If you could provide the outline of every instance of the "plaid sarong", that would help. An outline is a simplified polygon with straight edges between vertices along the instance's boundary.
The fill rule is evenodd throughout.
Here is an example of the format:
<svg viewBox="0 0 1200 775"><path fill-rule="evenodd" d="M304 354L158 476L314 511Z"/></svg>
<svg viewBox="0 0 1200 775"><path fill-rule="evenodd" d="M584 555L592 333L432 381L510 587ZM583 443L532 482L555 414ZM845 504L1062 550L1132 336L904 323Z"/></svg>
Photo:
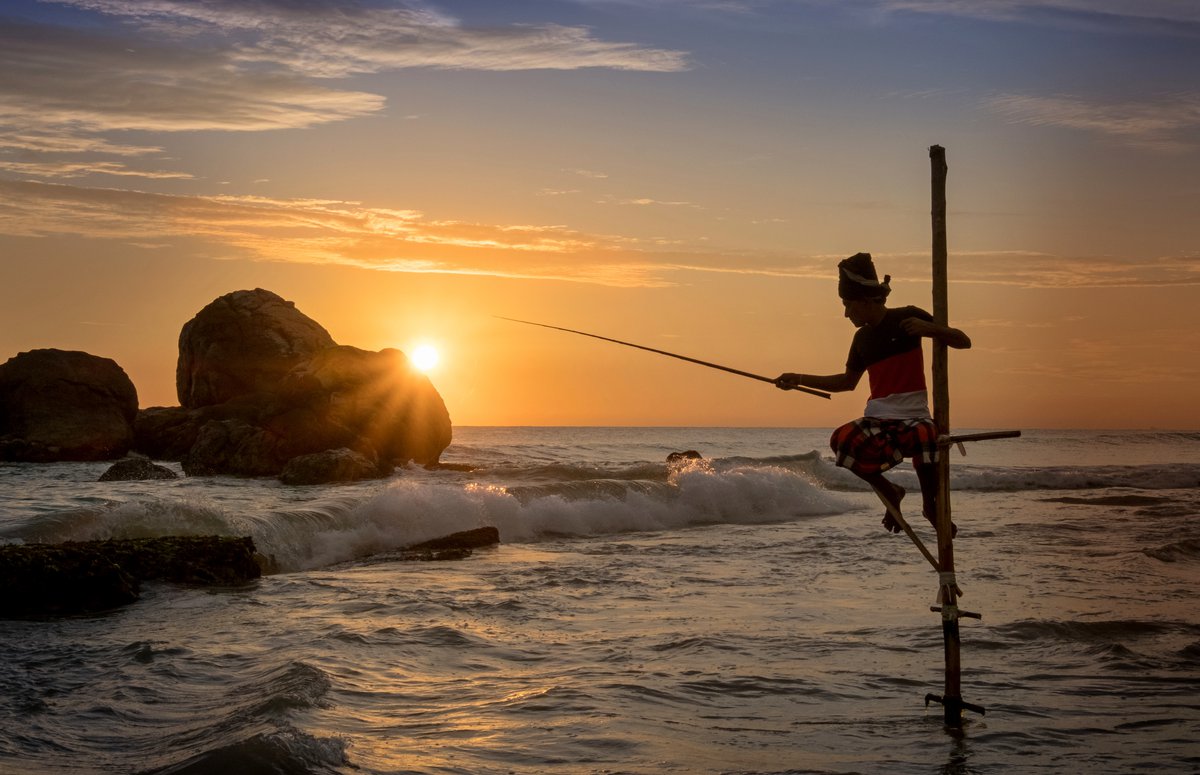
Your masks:
<svg viewBox="0 0 1200 775"><path fill-rule="evenodd" d="M837 464L861 475L885 472L908 458L913 458L914 465L934 463L938 460L937 427L932 419L913 419L901 420L864 417L839 427L833 432L830 442Z"/></svg>

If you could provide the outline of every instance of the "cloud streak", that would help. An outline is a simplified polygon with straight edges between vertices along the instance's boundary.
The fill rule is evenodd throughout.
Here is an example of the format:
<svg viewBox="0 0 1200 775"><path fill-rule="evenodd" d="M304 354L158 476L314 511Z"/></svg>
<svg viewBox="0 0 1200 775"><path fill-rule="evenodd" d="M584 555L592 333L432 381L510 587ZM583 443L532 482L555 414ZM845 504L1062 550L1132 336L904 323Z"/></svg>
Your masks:
<svg viewBox="0 0 1200 775"><path fill-rule="evenodd" d="M116 130L176 131L195 130L259 130L302 127L366 115L380 109L385 101L377 95L327 88L286 72L239 69L228 50L198 49L190 50L168 45L157 45L102 33L7 22L0 26L0 64L7 76L0 81L0 122L25 133L62 134L66 127L93 132Z"/></svg>
<svg viewBox="0 0 1200 775"><path fill-rule="evenodd" d="M137 245L153 239L168 248L172 239L198 239L210 245L209 254L231 259L343 265L381 271L475 275L568 281L617 286L657 286L670 284L661 269L645 259L627 240L583 234L562 226L496 225L430 219L415 211L367 208L353 202L232 197L179 196L25 181L0 180L0 233L17 237L71 236L117 240Z"/></svg>
<svg viewBox="0 0 1200 775"><path fill-rule="evenodd" d="M494 70L561 69L597 68L661 72L673 72L687 67L683 52L596 39L588 29L553 24L471 28L455 19L411 3L374 6L352 0L316 4L286 0L54 0L61 3L132 21L182 40L216 33L231 42L231 58L238 62L278 66L309 77L330 78L416 67Z"/></svg>
<svg viewBox="0 0 1200 775"><path fill-rule="evenodd" d="M999 95L986 101L984 107L1013 123L1064 128L1101 134L1135 147L1168 152L1184 152L1195 149L1200 142L1200 93L1170 95L1156 100L1113 103L1073 96L1039 96L1016 94Z"/></svg>
<svg viewBox="0 0 1200 775"><path fill-rule="evenodd" d="M865 4L887 11L959 16L993 21L1029 23L1117 33L1137 32L1178 36L1200 36L1200 6L1186 0L871 0Z"/></svg>
<svg viewBox="0 0 1200 775"><path fill-rule="evenodd" d="M370 208L354 202L233 196L174 196L133 191L0 179L0 233L17 237L72 236L118 240L135 246L152 242L171 250L172 240L201 240L206 255L234 259L351 266L378 271L475 275L575 282L622 287L662 287L684 282L694 273L717 273L827 282L839 256L719 251L699 244L664 243L621 236L588 234L560 225L488 224L432 219L417 211ZM1023 252L956 253L952 282L1034 288L1071 288L1200 285L1200 255L1177 255L1151 259L1049 255ZM925 255L879 253L876 258L896 277L926 277L928 259Z"/></svg>

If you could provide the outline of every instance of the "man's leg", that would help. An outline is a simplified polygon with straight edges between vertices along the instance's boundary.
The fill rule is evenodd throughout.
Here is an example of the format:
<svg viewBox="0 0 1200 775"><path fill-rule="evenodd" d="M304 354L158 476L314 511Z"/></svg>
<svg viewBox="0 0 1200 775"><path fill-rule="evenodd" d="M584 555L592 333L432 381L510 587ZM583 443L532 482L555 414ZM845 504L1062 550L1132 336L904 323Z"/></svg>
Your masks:
<svg viewBox="0 0 1200 775"><path fill-rule="evenodd" d="M893 507L902 514L901 507L901 502L907 492L900 486L891 482L879 473L866 474L854 472L861 478L869 484ZM889 532L896 533L902 532L902 528L893 516L890 510L886 510L881 521L883 525Z"/></svg>
<svg viewBox="0 0 1200 775"><path fill-rule="evenodd" d="M882 472L904 459L894 448L887 435L879 432L879 422L870 418L861 418L835 429L831 437L831 448L835 455L836 464L849 470L870 485L892 506L899 512L901 502L906 493L904 489L883 477ZM902 532L902 528L889 511L885 511L882 523L887 530L894 533Z"/></svg>
<svg viewBox="0 0 1200 775"><path fill-rule="evenodd" d="M938 483L937 468L937 463L923 463L914 458L914 467L921 487L923 504L923 512L926 519L936 528ZM951 537L956 537L958 529L956 525L951 521Z"/></svg>

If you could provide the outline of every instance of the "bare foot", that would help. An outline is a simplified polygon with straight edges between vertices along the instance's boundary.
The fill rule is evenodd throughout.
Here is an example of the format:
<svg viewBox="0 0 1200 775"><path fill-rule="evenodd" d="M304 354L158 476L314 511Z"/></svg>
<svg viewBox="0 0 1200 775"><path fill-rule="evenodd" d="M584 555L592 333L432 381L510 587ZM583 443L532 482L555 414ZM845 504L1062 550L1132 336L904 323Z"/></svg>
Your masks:
<svg viewBox="0 0 1200 775"><path fill-rule="evenodd" d="M888 481L888 485L891 489L890 493L881 491L885 498L897 511L901 511L900 506L901 502L906 494L905 489ZM898 533L902 532L901 526L892 515L890 510L885 510L882 523L886 530L892 533Z"/></svg>
<svg viewBox="0 0 1200 775"><path fill-rule="evenodd" d="M929 510L924 510L923 513L926 519L936 528L936 515L931 514ZM952 520L951 525L951 538L955 538L957 536L958 530L957 526Z"/></svg>

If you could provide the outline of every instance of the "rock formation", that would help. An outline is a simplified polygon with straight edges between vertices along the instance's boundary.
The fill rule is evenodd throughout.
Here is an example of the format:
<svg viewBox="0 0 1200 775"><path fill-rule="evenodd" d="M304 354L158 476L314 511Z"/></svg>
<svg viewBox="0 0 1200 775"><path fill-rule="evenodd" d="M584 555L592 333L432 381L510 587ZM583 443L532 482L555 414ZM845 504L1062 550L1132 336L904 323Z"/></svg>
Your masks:
<svg viewBox="0 0 1200 775"><path fill-rule="evenodd" d="M136 449L157 459L180 459L187 475L277 476L297 458L286 479L291 482L345 481L388 474L395 465L412 461L433 466L451 439L451 425L446 406L428 378L412 369L403 353L389 348L377 353L335 344L324 328L273 293L260 289L230 293L210 303L182 328L177 378L181 407L155 407L140 412L136 424Z"/></svg>
<svg viewBox="0 0 1200 775"><path fill-rule="evenodd" d="M294 458L343 449L324 457L324 472L295 473L296 481L336 477L386 476L396 465L412 461L432 467L451 440L451 422L444 403L429 379L412 368L403 353L390 348L376 353L336 344L324 328L271 291L259 289L232 292L211 302L181 329L176 379L181 407L152 407L138 412L136 391L124 372L112 361L83 353L42 350L22 354L0 367L0 460L42 461L116 459L132 449L155 460L180 460L187 475L278 476Z"/></svg>
<svg viewBox="0 0 1200 775"><path fill-rule="evenodd" d="M292 303L269 291L256 289L227 294L211 302L183 327L180 335L176 382L178 398L184 408L194 408L224 403L240 396L271 390L297 364L335 342L323 327L298 311Z"/></svg>
<svg viewBox="0 0 1200 775"><path fill-rule="evenodd" d="M0 460L37 462L107 460L123 457L133 444L133 427L138 408L136 389L124 371L112 360L81 352L52 349L40 349L19 354L0 366Z"/></svg>

